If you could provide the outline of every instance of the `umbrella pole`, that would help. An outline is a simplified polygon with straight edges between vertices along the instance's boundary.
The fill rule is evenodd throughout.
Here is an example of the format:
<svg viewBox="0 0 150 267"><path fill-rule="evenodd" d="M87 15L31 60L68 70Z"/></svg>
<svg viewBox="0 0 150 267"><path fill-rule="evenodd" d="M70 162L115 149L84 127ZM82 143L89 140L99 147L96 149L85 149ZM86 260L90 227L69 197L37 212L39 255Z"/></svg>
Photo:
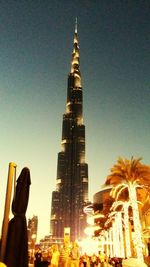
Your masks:
<svg viewBox="0 0 150 267"><path fill-rule="evenodd" d="M9 220L10 206L12 190L13 177L14 177L15 170L17 165L15 163L11 162L12 163L9 163L8 177L7 182L6 196L5 200L5 204L4 215L2 227L1 241L0 254L0 260L3 261L5 256L6 243L7 239L8 224Z"/></svg>

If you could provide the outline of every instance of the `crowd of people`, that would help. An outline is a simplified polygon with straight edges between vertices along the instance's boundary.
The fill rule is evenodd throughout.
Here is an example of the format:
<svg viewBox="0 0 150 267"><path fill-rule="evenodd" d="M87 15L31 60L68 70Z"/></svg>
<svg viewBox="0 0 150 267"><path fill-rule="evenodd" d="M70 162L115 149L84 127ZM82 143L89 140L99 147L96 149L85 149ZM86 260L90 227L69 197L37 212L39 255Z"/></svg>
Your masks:
<svg viewBox="0 0 150 267"><path fill-rule="evenodd" d="M39 248L35 253L34 267L121 267L122 265L122 260L116 257L112 258L108 257L107 256L105 252L99 251L96 255L94 252L91 256L86 253L82 253L82 251L79 247L77 243L75 242L72 243L71 246L66 242L67 243L64 243L62 247L58 247L58 245L56 244L52 245L46 257Z"/></svg>

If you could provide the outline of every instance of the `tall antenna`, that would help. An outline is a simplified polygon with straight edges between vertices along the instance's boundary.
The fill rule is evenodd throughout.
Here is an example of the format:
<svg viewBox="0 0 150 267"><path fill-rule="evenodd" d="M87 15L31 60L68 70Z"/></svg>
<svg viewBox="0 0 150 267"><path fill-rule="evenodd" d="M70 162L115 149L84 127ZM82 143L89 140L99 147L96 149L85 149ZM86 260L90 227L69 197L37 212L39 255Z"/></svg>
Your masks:
<svg viewBox="0 0 150 267"><path fill-rule="evenodd" d="M75 33L77 33L77 18L76 16L75 25Z"/></svg>

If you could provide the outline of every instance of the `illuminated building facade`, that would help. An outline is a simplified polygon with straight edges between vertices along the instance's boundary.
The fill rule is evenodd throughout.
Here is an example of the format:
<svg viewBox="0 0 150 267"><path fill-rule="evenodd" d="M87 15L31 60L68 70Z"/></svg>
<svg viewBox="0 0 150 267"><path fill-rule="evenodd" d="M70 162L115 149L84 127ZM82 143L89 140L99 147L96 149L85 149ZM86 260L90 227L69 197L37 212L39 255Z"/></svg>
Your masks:
<svg viewBox="0 0 150 267"><path fill-rule="evenodd" d="M58 154L57 170L56 189L52 194L52 201L50 225L52 236L60 238L64 236L64 229L69 226L70 230L70 240L81 239L84 234L84 229L86 225L86 216L83 211L83 208L87 205L88 199L88 166L85 160L85 126L83 123L83 94L81 82L79 51L77 28L77 24L76 22L73 44L73 48L71 64L71 69L68 78L67 100L66 105L66 111L63 117L62 131L61 150Z"/></svg>
<svg viewBox="0 0 150 267"><path fill-rule="evenodd" d="M28 219L28 227L27 225L28 233L28 239L29 249L33 246L33 242L35 243L37 238L38 222L38 217L34 215L33 217Z"/></svg>

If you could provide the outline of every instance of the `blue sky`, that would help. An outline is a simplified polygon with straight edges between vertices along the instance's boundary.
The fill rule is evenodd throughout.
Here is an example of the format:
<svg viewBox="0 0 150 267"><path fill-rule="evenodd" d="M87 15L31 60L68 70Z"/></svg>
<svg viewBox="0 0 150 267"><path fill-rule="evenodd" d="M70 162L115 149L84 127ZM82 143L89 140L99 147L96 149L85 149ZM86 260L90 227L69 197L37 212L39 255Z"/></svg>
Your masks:
<svg viewBox="0 0 150 267"><path fill-rule="evenodd" d="M65 110L67 91L67 78L70 68L75 19L78 18L78 28L80 51L80 65L84 100L83 104L84 116L84 123L86 127L86 161L89 167L89 189L90 199L97 192L119 156L130 158L131 156L143 158L142 162L149 165L150 161L150 65L150 1L129 1L87 0L61 1L45 0L27 1L23 0L11 1L1 0L0 5L0 119L1 136L0 141L0 175L1 207L4 206L8 168L9 162L15 162L17 166L17 178L22 168L26 166L30 169L32 182L30 190L30 198L26 217L30 217L34 214L39 217L39 238L49 233L49 226L51 199L51 193L55 188L55 184L57 164L57 154L60 150L60 146L62 126L62 116ZM0 221L3 217L3 209L1 208Z"/></svg>

